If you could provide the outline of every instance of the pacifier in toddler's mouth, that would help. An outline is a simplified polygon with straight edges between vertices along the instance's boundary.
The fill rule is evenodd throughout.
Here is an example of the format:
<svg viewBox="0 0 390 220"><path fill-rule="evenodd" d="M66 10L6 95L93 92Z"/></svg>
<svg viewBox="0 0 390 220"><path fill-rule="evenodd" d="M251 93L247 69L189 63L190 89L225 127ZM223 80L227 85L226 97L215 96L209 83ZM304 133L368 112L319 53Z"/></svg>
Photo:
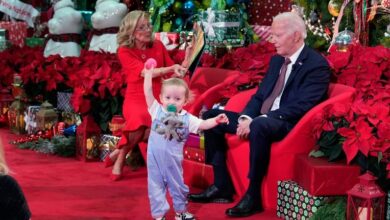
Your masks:
<svg viewBox="0 0 390 220"><path fill-rule="evenodd" d="M175 105L171 104L170 104L168 105L167 106L167 111L170 112L176 113L177 111L177 107Z"/></svg>

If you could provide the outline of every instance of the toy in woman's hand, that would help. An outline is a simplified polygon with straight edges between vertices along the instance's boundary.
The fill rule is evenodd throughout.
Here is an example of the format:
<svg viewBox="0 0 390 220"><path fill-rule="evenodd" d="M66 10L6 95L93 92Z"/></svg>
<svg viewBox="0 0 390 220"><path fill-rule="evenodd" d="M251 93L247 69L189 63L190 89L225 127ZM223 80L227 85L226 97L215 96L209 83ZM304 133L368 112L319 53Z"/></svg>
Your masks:
<svg viewBox="0 0 390 220"><path fill-rule="evenodd" d="M162 123L166 126L164 127L160 127L155 130L159 134L164 135L165 138L170 141L173 139L179 142L183 141L183 139L179 133L178 132L179 128L182 128L184 124L177 116L176 110L177 112L176 106L172 105L168 105L167 108L168 114L162 119Z"/></svg>
<svg viewBox="0 0 390 220"><path fill-rule="evenodd" d="M118 32L120 23L123 18L126 14L128 10L126 5L118 1L120 0L97 0L95 8L96 11L92 14L91 18L92 26L93 26L92 37L90 41L88 50L93 51L104 51L112 53L116 53L117 48L118 46L116 37Z"/></svg>
<svg viewBox="0 0 390 220"><path fill-rule="evenodd" d="M144 65L145 69L149 70L155 68L157 65L157 63L155 59L154 58L151 58L147 59L147 60ZM175 111L176 113L176 110Z"/></svg>
<svg viewBox="0 0 390 220"><path fill-rule="evenodd" d="M62 57L75 56L77 57L80 56L81 46L80 47L81 38L80 34L82 30L83 26L83 20L80 12L74 9L74 3L70 0L52 0L54 7L54 13L53 18L49 20L48 25L50 34L49 34L47 43L45 47L44 54L45 57L58 54Z"/></svg>

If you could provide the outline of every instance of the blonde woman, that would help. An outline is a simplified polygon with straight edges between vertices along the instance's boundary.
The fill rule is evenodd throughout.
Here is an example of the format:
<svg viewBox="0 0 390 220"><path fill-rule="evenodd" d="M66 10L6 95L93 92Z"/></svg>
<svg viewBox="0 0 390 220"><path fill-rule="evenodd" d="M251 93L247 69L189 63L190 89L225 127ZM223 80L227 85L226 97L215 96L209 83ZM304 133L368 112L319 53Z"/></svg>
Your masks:
<svg viewBox="0 0 390 220"><path fill-rule="evenodd" d="M160 92L162 79L172 77L183 77L186 72L186 68L179 64L175 64L169 56L165 46L159 41L152 38L152 26L150 22L150 16L147 12L136 10L128 13L121 22L119 31L117 35L118 49L117 54L127 79L127 87L123 107L123 115L126 120L126 124L122 132L122 138L116 149L106 158L105 163L106 167L114 164L111 176L112 180L116 181L122 178L122 170L124 163L126 154L136 145L140 142L147 139L151 122L151 118L148 112L143 91L143 78L144 74L143 70L145 61L149 58L153 58L157 61L157 65L152 74L153 80L152 84L154 93L157 97Z"/></svg>
<svg viewBox="0 0 390 220"><path fill-rule="evenodd" d="M13 177L9 175L9 169L6 163L4 155L2 142L0 140L0 219L15 220L26 220L30 219L31 215L30 211L23 193L18 183Z"/></svg>

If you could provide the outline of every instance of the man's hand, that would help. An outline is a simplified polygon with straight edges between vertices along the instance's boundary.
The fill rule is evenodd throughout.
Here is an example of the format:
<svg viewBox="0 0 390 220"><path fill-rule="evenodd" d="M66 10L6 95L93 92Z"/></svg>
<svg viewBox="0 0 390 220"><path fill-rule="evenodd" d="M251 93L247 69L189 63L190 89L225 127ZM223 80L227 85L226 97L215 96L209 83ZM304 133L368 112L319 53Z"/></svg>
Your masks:
<svg viewBox="0 0 390 220"><path fill-rule="evenodd" d="M236 135L240 137L239 138L243 139L247 139L250 132L250 130L249 126L251 122L252 121L246 118L241 118L238 123L238 125Z"/></svg>

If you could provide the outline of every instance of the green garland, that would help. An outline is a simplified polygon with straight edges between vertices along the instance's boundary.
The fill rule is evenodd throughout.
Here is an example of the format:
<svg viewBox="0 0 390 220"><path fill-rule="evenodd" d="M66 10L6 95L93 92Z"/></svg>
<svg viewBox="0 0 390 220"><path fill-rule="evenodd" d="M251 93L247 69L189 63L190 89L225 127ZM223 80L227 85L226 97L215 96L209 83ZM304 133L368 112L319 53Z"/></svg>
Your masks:
<svg viewBox="0 0 390 220"><path fill-rule="evenodd" d="M330 197L322 202L321 206L318 209L313 215L310 219L310 220L314 220L333 219L341 220L345 219L346 213L346 206L347 202L346 197Z"/></svg>
<svg viewBox="0 0 390 220"><path fill-rule="evenodd" d="M75 148L76 142L76 138L73 136L66 137L62 135L55 135L57 136L53 136L51 140L41 138L36 141L22 143L17 145L18 148L23 149L28 149L40 152L40 153L51 154L55 154L59 156L68 157L76 156L75 155L76 150Z"/></svg>

